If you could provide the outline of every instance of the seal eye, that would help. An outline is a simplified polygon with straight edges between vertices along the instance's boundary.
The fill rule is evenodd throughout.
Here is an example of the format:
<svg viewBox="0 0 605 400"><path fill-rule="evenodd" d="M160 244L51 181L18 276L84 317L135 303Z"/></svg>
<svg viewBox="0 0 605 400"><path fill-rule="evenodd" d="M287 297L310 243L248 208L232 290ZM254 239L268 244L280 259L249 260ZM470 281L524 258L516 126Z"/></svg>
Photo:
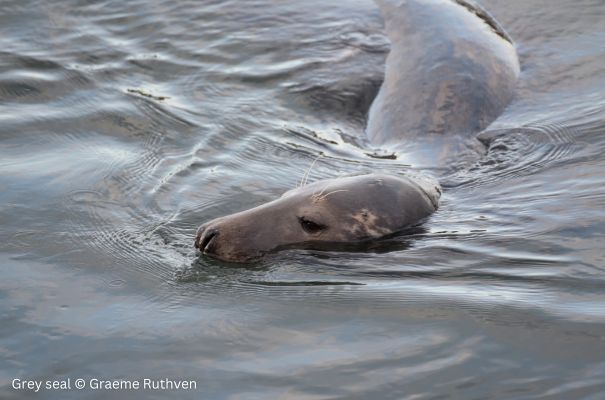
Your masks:
<svg viewBox="0 0 605 400"><path fill-rule="evenodd" d="M303 229L304 230L308 233L316 233L326 228L326 226L312 221L304 217L299 217L299 221Z"/></svg>

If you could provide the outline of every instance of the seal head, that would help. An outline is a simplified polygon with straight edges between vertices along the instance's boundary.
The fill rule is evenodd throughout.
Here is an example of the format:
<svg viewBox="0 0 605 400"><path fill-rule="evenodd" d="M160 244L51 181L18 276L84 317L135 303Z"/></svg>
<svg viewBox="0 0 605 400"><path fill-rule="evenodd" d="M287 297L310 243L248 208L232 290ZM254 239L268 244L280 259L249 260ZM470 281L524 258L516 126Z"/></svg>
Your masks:
<svg viewBox="0 0 605 400"><path fill-rule="evenodd" d="M251 209L215 219L201 226L197 232L195 246L204 254L224 261L235 262L248 262L267 253L287 248L324 249L338 243L354 244L378 238L391 234L418 223L437 209L441 191L439 185L428 178L415 178L376 174L323 180L286 192L278 199Z"/></svg>

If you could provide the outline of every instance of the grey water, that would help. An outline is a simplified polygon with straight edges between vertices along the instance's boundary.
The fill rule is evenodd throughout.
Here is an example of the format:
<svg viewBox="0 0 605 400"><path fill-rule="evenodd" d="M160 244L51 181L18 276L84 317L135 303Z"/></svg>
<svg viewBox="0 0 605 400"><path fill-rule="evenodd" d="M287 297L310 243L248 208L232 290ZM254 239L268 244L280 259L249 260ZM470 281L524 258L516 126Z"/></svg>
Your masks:
<svg viewBox="0 0 605 400"><path fill-rule="evenodd" d="M221 399L605 399L605 3L600 0L481 1L515 40L522 68L516 97L485 134L488 152L478 163L435 171L444 188L442 205L420 232L392 237L367 252L286 251L251 265L228 265L197 255L192 245L196 226L207 220L260 204L295 186L318 155L310 180L378 170L397 173L410 169L403 160L380 157L390 150L370 148L363 136L366 112L380 84L389 45L376 4L368 0L324 1L169 1L3 0L0 4L0 399L142 398ZM196 381L195 390L34 390L14 388L14 379L62 381L68 379L164 379Z"/></svg>

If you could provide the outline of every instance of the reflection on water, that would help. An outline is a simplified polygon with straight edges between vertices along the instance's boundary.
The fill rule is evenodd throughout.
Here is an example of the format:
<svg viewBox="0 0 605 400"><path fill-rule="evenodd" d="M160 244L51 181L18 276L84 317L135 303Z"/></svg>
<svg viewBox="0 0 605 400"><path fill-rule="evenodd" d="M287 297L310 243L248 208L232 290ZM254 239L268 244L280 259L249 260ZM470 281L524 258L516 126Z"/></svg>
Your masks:
<svg viewBox="0 0 605 400"><path fill-rule="evenodd" d="M516 41L523 69L515 100L481 138L490 150L478 163L436 171L445 189L442 206L421 231L389 238L364 252L284 251L253 265L231 265L197 257L192 246L195 228L203 221L260 204L295 186L314 159L321 154L311 173L312 180L378 169L396 174L409 169L402 160L391 159L389 149L370 149L362 136L365 114L380 84L388 45L376 7L371 1L266 3L203 2L30 1L0 3L0 320L0 398L29 398L31 394L10 389L12 378L120 378L167 377L197 380L197 392L127 393L130 397L240 398L600 398L605 396L605 252L603 248L605 225L605 98L605 11L599 1L483 1ZM45 392L45 398L76 398L78 392Z"/></svg>

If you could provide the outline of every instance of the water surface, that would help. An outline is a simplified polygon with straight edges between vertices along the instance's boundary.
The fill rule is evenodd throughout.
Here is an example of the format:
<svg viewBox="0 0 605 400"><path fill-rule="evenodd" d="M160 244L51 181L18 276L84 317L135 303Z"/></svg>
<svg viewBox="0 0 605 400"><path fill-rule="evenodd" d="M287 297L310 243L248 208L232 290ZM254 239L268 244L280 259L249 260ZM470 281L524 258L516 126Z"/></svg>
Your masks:
<svg viewBox="0 0 605 400"><path fill-rule="evenodd" d="M198 383L195 391L42 391L37 398L158 398L265 399L269 398L334 399L605 399L605 8L601 0L482 1L515 39L522 67L516 98L485 135L491 146L480 163L435 171L445 189L441 208L418 233L389 239L367 253L287 251L253 265L228 265L197 256L192 245L195 228L204 221L260 204L295 186L313 160L322 153L310 174L312 180L374 170L401 173L409 170L404 161L371 157L389 151L369 147L363 136L365 114L381 82L388 45L376 5L368 0L326 1L75 1L5 0L0 5L0 398L32 398L35 393L11 389L12 379L145 378L193 379Z"/></svg>

